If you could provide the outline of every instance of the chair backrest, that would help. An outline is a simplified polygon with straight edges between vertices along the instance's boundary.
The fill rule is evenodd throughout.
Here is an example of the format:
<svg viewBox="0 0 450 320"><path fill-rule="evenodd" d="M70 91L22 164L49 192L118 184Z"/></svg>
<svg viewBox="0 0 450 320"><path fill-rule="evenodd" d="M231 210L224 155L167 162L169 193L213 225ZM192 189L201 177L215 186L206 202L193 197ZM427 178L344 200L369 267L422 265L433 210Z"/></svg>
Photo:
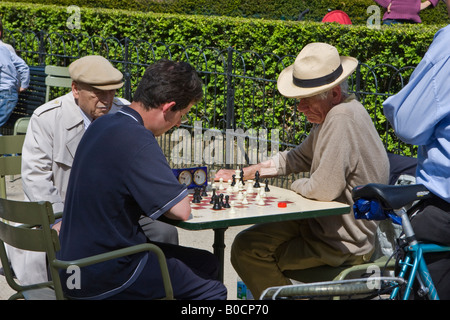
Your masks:
<svg viewBox="0 0 450 320"><path fill-rule="evenodd" d="M155 245L150 243L144 243L103 253L93 256L78 259L74 261L64 261L56 259L56 252L60 250L60 245L58 233L51 226L59 216L54 214L51 202L29 202L4 199L0 199L0 258L8 285L17 292L10 298L50 298L65 299L58 269L65 269L75 265L81 267L100 263L106 261L143 252L151 251L155 253L159 262L166 299L173 299L173 292L168 269L163 251ZM42 252L46 253L52 281L22 286L14 279L12 270L8 260L5 244L24 250Z"/></svg>
<svg viewBox="0 0 450 320"><path fill-rule="evenodd" d="M48 102L50 98L50 88L55 87L70 88L72 84L72 80L67 67L52 66L50 65L45 67L45 72L47 75L45 81L46 87L47 85L46 92L46 96L45 101Z"/></svg>
<svg viewBox="0 0 450 320"><path fill-rule="evenodd" d="M31 117L24 117L17 119L14 126L14 130L13 134L15 135L26 134L28 128L29 122Z"/></svg>
<svg viewBox="0 0 450 320"><path fill-rule="evenodd" d="M23 143L24 143L25 135L8 135L6 136L0 136L0 197L6 198L6 180L5 175L11 175L20 174L21 170L21 155Z"/></svg>
<svg viewBox="0 0 450 320"><path fill-rule="evenodd" d="M48 202L29 202L0 199L0 257L6 279L9 286L18 292L17 297L21 297L21 292L31 288L42 288L52 286L56 296L56 298L63 299L64 297L58 273L51 270L52 279L56 280L33 285L23 286L17 283L13 277L12 271L8 261L5 244L24 250L42 252L46 252L49 261L55 260L55 253L59 248L59 241L57 232L49 227L55 220L51 204Z"/></svg>

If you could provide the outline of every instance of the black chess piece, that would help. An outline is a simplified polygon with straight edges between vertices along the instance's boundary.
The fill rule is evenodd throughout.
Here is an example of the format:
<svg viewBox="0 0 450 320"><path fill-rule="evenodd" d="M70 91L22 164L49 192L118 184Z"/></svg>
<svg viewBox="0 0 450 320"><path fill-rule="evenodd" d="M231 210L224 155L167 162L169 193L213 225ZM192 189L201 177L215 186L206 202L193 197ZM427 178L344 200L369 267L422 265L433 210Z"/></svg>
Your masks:
<svg viewBox="0 0 450 320"><path fill-rule="evenodd" d="M256 188L260 188L260 182L259 184L260 175L259 171L256 171L255 176L255 182L253 187Z"/></svg>
<svg viewBox="0 0 450 320"><path fill-rule="evenodd" d="M212 194L210 202L210 204L213 204L214 203L214 199L216 195L216 189L212 189Z"/></svg>
<svg viewBox="0 0 450 320"><path fill-rule="evenodd" d="M202 188L202 192L201 195L202 197L206 197L207 195L206 186L205 184Z"/></svg>
<svg viewBox="0 0 450 320"><path fill-rule="evenodd" d="M232 175L232 179L231 186L234 186L236 183L236 176L234 175Z"/></svg>
<svg viewBox="0 0 450 320"><path fill-rule="evenodd" d="M220 197L217 195L216 194L213 198L215 199L213 201L214 205L213 203L213 208L211 209L216 210L221 210L222 208L221 204L220 203Z"/></svg>
<svg viewBox="0 0 450 320"><path fill-rule="evenodd" d="M245 186L244 177L244 173L243 169L241 169L240 174L240 180L243 186L244 184Z"/></svg>
<svg viewBox="0 0 450 320"><path fill-rule="evenodd" d="M196 188L194 190L192 203L200 203L202 199L200 195L199 190L200 189Z"/></svg>
<svg viewBox="0 0 450 320"><path fill-rule="evenodd" d="M265 179L265 192L270 192L270 190L268 186L268 179Z"/></svg>
<svg viewBox="0 0 450 320"><path fill-rule="evenodd" d="M227 195L225 197L225 203L223 205L224 208L229 208L231 207L229 203L229 199L230 197L231 196Z"/></svg>

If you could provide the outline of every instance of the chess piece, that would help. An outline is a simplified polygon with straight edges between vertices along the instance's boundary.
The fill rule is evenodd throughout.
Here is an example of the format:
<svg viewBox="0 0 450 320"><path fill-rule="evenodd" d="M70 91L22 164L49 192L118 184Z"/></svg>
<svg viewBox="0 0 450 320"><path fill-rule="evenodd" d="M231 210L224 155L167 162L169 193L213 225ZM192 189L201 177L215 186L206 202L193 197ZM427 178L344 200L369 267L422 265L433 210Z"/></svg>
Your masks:
<svg viewBox="0 0 450 320"><path fill-rule="evenodd" d="M210 202L210 204L213 204L214 203L214 199L216 194L216 189L212 189L212 194Z"/></svg>
<svg viewBox="0 0 450 320"><path fill-rule="evenodd" d="M270 192L270 190L268 186L268 179L265 179L265 192Z"/></svg>
<svg viewBox="0 0 450 320"><path fill-rule="evenodd" d="M264 199L261 197L260 198L257 202L257 204L262 206L265 205Z"/></svg>
<svg viewBox="0 0 450 320"><path fill-rule="evenodd" d="M200 203L202 199L201 197L199 188L195 188L194 191L192 203Z"/></svg>
<svg viewBox="0 0 450 320"><path fill-rule="evenodd" d="M233 192L238 192L240 188L239 187L239 182L241 181L237 181L233 187Z"/></svg>
<svg viewBox="0 0 450 320"><path fill-rule="evenodd" d="M247 196L247 192L244 192L243 195L242 204L248 204Z"/></svg>
<svg viewBox="0 0 450 320"><path fill-rule="evenodd" d="M229 213L232 214L234 214L236 212L235 209L235 201L231 201Z"/></svg>
<svg viewBox="0 0 450 320"><path fill-rule="evenodd" d="M243 169L241 169L240 174L240 180L242 184L243 187L245 185L244 178L244 173Z"/></svg>
<svg viewBox="0 0 450 320"><path fill-rule="evenodd" d="M223 178L220 178L219 181L219 190L220 190L224 189L223 182Z"/></svg>
<svg viewBox="0 0 450 320"><path fill-rule="evenodd" d="M255 184L252 186L255 188L260 188L260 182L259 184L260 175L259 171L256 171L255 176Z"/></svg>
<svg viewBox="0 0 450 320"><path fill-rule="evenodd" d="M204 185L202 188L202 192L201 195L202 197L206 197L207 195L206 187L208 186Z"/></svg>
<svg viewBox="0 0 450 320"><path fill-rule="evenodd" d="M212 209L214 210L218 210L222 209L222 207L220 203L220 199L218 195L215 195L214 197L213 204L214 202L213 207Z"/></svg>
<svg viewBox="0 0 450 320"><path fill-rule="evenodd" d="M236 182L236 176L234 175L232 175L232 181L231 185L232 187L235 186Z"/></svg>
<svg viewBox="0 0 450 320"><path fill-rule="evenodd" d="M231 185L231 180L232 179L228 180L228 186L226 190L229 194L230 193L233 191L233 187Z"/></svg>
<svg viewBox="0 0 450 320"><path fill-rule="evenodd" d="M261 198L265 197L266 196L265 191L265 189L264 188L260 188L259 193Z"/></svg>
<svg viewBox="0 0 450 320"><path fill-rule="evenodd" d="M253 187L253 180L248 180L247 191L247 193L252 193L254 192Z"/></svg>
<svg viewBox="0 0 450 320"><path fill-rule="evenodd" d="M223 206L225 208L229 208L231 207L229 203L229 199L230 197L229 195L225 195L225 202Z"/></svg>

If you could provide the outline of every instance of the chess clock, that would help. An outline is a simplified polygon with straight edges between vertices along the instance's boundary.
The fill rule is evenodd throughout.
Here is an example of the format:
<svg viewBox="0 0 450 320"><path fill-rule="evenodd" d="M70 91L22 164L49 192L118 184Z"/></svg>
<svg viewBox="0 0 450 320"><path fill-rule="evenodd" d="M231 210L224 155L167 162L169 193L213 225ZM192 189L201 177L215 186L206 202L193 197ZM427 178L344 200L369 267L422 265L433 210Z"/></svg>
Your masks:
<svg viewBox="0 0 450 320"><path fill-rule="evenodd" d="M191 167L193 168L172 169L175 176L180 183L186 185L188 189L192 189L198 187L207 186L207 167Z"/></svg>

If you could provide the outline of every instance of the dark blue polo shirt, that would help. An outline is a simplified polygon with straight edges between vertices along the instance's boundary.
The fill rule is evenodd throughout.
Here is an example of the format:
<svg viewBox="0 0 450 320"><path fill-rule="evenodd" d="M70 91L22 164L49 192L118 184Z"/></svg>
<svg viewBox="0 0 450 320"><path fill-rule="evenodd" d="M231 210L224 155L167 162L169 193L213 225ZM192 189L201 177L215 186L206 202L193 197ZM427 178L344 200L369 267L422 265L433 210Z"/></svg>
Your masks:
<svg viewBox="0 0 450 320"><path fill-rule="evenodd" d="M116 114L103 116L93 122L84 135L77 149L71 172L65 203L62 226L60 234L61 248L58 257L63 260L73 260L146 242L147 240L138 222L139 218L143 214L156 219L187 195L187 189L179 184L152 132L146 129L139 114L129 107L125 107ZM153 255L143 254L136 254L80 269L81 289L65 288L66 294L73 297L103 298L115 294L129 286L139 274L147 259L156 259ZM60 273L63 286L72 281L71 274L62 269Z"/></svg>

